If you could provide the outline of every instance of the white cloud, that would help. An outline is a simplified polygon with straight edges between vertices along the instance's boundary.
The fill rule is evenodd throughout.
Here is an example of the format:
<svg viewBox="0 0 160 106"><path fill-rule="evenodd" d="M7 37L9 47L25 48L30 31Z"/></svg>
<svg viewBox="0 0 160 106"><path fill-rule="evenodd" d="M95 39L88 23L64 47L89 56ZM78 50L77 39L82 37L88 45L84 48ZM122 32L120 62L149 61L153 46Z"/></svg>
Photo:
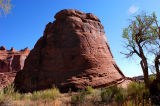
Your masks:
<svg viewBox="0 0 160 106"><path fill-rule="evenodd" d="M131 6L128 11L129 11L130 14L132 14L136 13L139 9L139 7L133 6Z"/></svg>

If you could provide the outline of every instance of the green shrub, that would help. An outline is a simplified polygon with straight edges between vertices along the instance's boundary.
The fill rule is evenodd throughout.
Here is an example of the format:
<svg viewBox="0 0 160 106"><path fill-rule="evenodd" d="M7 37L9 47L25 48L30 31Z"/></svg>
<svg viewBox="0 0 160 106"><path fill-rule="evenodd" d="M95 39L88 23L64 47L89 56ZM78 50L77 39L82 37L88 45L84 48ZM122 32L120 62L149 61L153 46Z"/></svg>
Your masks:
<svg viewBox="0 0 160 106"><path fill-rule="evenodd" d="M109 103L113 101L113 99L117 102L123 101L123 103L126 99L127 94L126 93L125 89L124 89L120 87L118 87L115 85L116 86L112 86L104 90L102 90L101 95L102 102L104 102Z"/></svg>
<svg viewBox="0 0 160 106"><path fill-rule="evenodd" d="M93 88L91 86L87 86L86 91L88 94L94 93L93 92Z"/></svg>
<svg viewBox="0 0 160 106"><path fill-rule="evenodd" d="M120 88L115 85L108 88L109 89L113 92L112 93L111 97L113 98L115 94L119 93L122 88Z"/></svg>
<svg viewBox="0 0 160 106"><path fill-rule="evenodd" d="M59 95L60 93L58 89L56 88L52 89L46 90L42 92L41 97L43 99L56 99Z"/></svg>
<svg viewBox="0 0 160 106"><path fill-rule="evenodd" d="M150 97L150 93L149 89L144 89L142 93L143 93L143 99L147 99L147 101Z"/></svg>
<svg viewBox="0 0 160 106"><path fill-rule="evenodd" d="M39 91L40 92L34 91L36 92L33 92L29 99L33 100L37 100L41 98L41 92Z"/></svg>
<svg viewBox="0 0 160 106"><path fill-rule="evenodd" d="M32 100L45 99L56 99L59 95L60 93L58 89L56 88L52 89L50 89L42 91L37 91L33 92L32 96L29 98Z"/></svg>
<svg viewBox="0 0 160 106"><path fill-rule="evenodd" d="M112 94L113 94L111 89L106 89L101 91L101 96L102 102L110 103L112 100Z"/></svg>
<svg viewBox="0 0 160 106"><path fill-rule="evenodd" d="M4 101L5 97L3 89L1 89L0 92L0 103L2 103Z"/></svg>
<svg viewBox="0 0 160 106"><path fill-rule="evenodd" d="M79 95L75 95L71 97L71 103L76 104L82 103L85 102L85 101L87 94L85 90L84 89L77 94Z"/></svg>
<svg viewBox="0 0 160 106"><path fill-rule="evenodd" d="M12 100L21 100L24 96L24 94L20 94L19 92L15 92L14 88L14 84L9 84L11 85L7 85L5 88L1 89L0 94L0 101L9 100L9 99Z"/></svg>
<svg viewBox="0 0 160 106"><path fill-rule="evenodd" d="M22 100L25 96L25 94L22 94L18 92L13 93L10 97L11 98L13 99L11 100Z"/></svg>
<svg viewBox="0 0 160 106"><path fill-rule="evenodd" d="M155 80L156 79L156 75L152 75L151 77L150 75L150 80Z"/></svg>
<svg viewBox="0 0 160 106"><path fill-rule="evenodd" d="M4 93L4 94L8 96L13 94L14 92L15 94L14 86L13 82L12 84L8 85L3 89Z"/></svg>
<svg viewBox="0 0 160 106"><path fill-rule="evenodd" d="M146 84L142 83L133 82L129 84L127 90L128 95L130 98L130 99L134 100L135 104L143 103L145 100L148 101L149 101L150 96L150 92L149 89L145 88L145 85Z"/></svg>
<svg viewBox="0 0 160 106"><path fill-rule="evenodd" d="M149 77L150 84L156 79L156 75L153 75Z"/></svg>
<svg viewBox="0 0 160 106"><path fill-rule="evenodd" d="M98 103L101 99L100 93L101 95L101 90L99 89L94 89L91 95L92 99L91 97L91 102L94 104Z"/></svg>
<svg viewBox="0 0 160 106"><path fill-rule="evenodd" d="M123 104L125 102L127 97L126 90L122 88L118 88L118 91L114 96L116 103L117 103L120 104L118 103Z"/></svg>
<svg viewBox="0 0 160 106"><path fill-rule="evenodd" d="M127 90L128 96L129 96L133 99L135 99L137 96L142 97L143 95L143 91L145 90L145 86L144 83L141 83L133 82L128 85Z"/></svg>

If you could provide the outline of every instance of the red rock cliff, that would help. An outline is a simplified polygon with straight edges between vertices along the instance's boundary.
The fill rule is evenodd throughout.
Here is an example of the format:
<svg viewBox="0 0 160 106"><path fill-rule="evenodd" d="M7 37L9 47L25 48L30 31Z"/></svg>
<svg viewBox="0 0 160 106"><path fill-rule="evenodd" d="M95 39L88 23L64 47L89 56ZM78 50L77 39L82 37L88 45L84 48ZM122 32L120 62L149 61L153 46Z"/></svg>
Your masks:
<svg viewBox="0 0 160 106"><path fill-rule="evenodd" d="M19 51L17 51L13 48L10 49L12 50L6 50L4 46L0 47L0 72L9 72L22 70L23 66L24 66L24 62L30 51L27 47L26 49Z"/></svg>
<svg viewBox="0 0 160 106"><path fill-rule="evenodd" d="M7 85L13 82L16 75L16 72L22 70L24 65L24 62L30 51L27 47L26 49L19 51L17 51L13 48L10 49L12 50L6 50L4 46L1 46L0 49L0 88L3 88Z"/></svg>
<svg viewBox="0 0 160 106"><path fill-rule="evenodd" d="M66 92L70 88L74 90L85 88L86 86L90 85L95 88L97 87L101 87L105 86L110 83L121 80L125 77L121 71L116 64L114 60L107 41L103 26L98 18L94 15L90 13L86 14L76 10L70 9L66 10L59 11L55 16L55 20L52 24L51 22L47 25L43 36L39 39L34 48L31 52L27 58L25 62L24 69L18 72L15 79L15 85L16 89L22 92L31 92L35 90L39 90L49 88L54 85L60 89L61 91Z"/></svg>

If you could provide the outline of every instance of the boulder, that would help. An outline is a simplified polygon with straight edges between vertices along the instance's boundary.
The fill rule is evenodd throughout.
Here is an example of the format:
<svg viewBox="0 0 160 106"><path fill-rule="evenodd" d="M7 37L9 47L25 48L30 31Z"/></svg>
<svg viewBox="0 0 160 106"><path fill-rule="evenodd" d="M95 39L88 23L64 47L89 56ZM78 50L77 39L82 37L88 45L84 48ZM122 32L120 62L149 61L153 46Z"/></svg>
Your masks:
<svg viewBox="0 0 160 106"><path fill-rule="evenodd" d="M23 70L18 72L15 79L15 87L17 91L24 92L32 92L36 90L40 90L50 88L54 86L58 87L62 92L67 92L70 88L74 91L85 88L89 85L95 88L105 87L106 85L111 84L124 79L125 77L115 62L109 46L107 41L103 26L98 18L94 15L90 13L83 13L79 11L72 9L66 9L59 12L55 15L55 21L48 23L45 29L44 34L37 42L33 49L30 53L25 62Z"/></svg>

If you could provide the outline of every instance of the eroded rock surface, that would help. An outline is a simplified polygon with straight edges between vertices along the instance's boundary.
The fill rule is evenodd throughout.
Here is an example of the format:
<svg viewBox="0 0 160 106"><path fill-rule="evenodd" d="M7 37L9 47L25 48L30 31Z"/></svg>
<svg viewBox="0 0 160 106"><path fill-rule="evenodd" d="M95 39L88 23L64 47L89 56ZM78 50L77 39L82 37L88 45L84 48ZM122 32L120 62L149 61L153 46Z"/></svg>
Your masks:
<svg viewBox="0 0 160 106"><path fill-rule="evenodd" d="M2 88L14 81L15 76L17 71L19 71L23 69L24 63L24 62L30 51L28 48L27 48L22 51L17 51L13 48L10 49L12 50L6 50L4 46L1 46L0 49L0 88Z"/></svg>
<svg viewBox="0 0 160 106"><path fill-rule="evenodd" d="M16 89L22 92L31 92L35 90L39 90L49 88L55 85L57 87L63 92L66 92L70 88L73 90L82 89L89 85L95 88L102 87L106 86L106 84L114 83L117 81L122 81L125 77L121 71L116 64L114 60L107 41L103 26L98 18L94 15L90 13L86 14L76 10L71 9L67 9L59 12L55 15L55 19L56 19L53 23L51 22L47 25L43 36L39 39L34 48L30 53L25 62L24 69L18 72L15 79L15 85Z"/></svg>

